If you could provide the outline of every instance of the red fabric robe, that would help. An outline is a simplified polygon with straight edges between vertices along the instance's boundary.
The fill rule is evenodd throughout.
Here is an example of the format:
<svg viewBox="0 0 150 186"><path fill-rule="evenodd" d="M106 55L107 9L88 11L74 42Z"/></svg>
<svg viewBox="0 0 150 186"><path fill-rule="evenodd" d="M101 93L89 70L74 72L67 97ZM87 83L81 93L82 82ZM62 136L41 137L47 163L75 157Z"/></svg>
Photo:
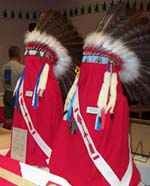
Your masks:
<svg viewBox="0 0 150 186"><path fill-rule="evenodd" d="M4 157L1 155L0 156L0 167L1 167L18 175L21 175L21 172L20 167L18 161L12 161L10 158L6 157L2 158ZM12 183L8 181L7 181L4 179L0 177L0 184L4 186L14 186L16 185Z"/></svg>
<svg viewBox="0 0 150 186"><path fill-rule="evenodd" d="M48 146L52 148L54 139L61 121L63 116L63 103L60 88L53 72L53 67L50 60L47 58L41 58L37 56L25 56L25 72L24 79L23 92L25 103L32 120L34 127ZM13 127L17 127L20 128L25 129L28 131L27 138L27 142L26 163L28 164L42 166L47 166L46 160L48 159L48 158L40 148L35 141L29 132L27 128L27 126L23 117L18 107L14 110L14 114ZM37 108L33 108L32 103L32 97L30 97L26 96L26 91L34 91L36 81L42 67L45 63L48 63L50 68L49 69L48 79L45 91L42 98L39 99L39 104Z"/></svg>
<svg viewBox="0 0 150 186"><path fill-rule="evenodd" d="M17 184L14 184L20 181L10 177L8 177L7 172L10 174L16 174L12 176L17 176L21 177L27 181L29 181L34 183L37 185L44 186L53 185L58 186L62 186L67 185L65 186L70 186L70 184L66 180L61 177L56 176L58 175L51 174L44 170L41 170L35 167L33 167L18 161L5 156L0 155L0 170L1 168L0 172L2 176L0 176L0 185L3 186L14 186ZM24 186L25 185L24 180L22 180L22 185L21 183L18 185L16 186L23 185L24 182ZM1 171L6 171L5 173ZM26 186L28 186L27 184Z"/></svg>
<svg viewBox="0 0 150 186"><path fill-rule="evenodd" d="M128 104L126 98L123 94L122 87L118 78L117 95L117 99L115 107L114 114L113 118L111 119L110 113L107 113L106 118L104 129L98 131L94 129L96 115L92 114L86 113L87 106L97 107L97 101L103 80L104 74L106 70L106 65L104 64L82 62L80 72L80 76L78 84L78 89L80 110L82 117L83 117L90 134L98 151L120 179L122 178L127 168L129 159L128 137L129 131L129 117ZM51 172L61 176L65 178L69 181L72 186L109 186L109 184L99 171L97 169L90 158L78 128L76 134L72 134L69 130L69 125L68 121L62 121L60 127L52 154L49 166ZM129 186L137 186L140 181L139 173L133 163L133 172L131 181Z"/></svg>

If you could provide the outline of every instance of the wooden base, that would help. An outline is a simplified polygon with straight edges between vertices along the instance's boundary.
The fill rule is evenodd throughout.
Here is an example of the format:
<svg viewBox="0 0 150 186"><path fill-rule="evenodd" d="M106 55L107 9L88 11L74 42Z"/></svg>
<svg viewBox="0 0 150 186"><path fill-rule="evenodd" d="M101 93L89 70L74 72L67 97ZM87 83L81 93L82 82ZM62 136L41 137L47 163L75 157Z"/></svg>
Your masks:
<svg viewBox="0 0 150 186"><path fill-rule="evenodd" d="M2 128L0 128L0 149L6 149L10 147L11 141L11 130L6 129Z"/></svg>

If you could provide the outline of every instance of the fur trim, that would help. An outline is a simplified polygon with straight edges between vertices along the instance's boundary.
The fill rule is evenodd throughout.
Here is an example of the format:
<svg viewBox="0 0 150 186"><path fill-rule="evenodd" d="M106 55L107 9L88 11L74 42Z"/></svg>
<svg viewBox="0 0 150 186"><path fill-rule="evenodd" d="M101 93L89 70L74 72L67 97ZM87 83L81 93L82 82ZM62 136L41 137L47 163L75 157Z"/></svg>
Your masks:
<svg viewBox="0 0 150 186"><path fill-rule="evenodd" d="M103 32L97 33L95 32L88 35L85 40L84 48L89 46L91 47L102 48L113 53L117 55L121 58L124 63L122 64L121 69L119 73L120 78L122 82L127 83L133 81L139 77L140 65L140 60L134 52L130 51L120 39L114 40L111 36L101 33Z"/></svg>
<svg viewBox="0 0 150 186"><path fill-rule="evenodd" d="M27 32L25 35L25 38L24 43L27 44L31 42L41 43L47 45L51 50L55 52L56 55L58 60L54 66L54 73L57 78L66 72L66 68L67 70L71 64L72 60L68 53L67 49L63 47L63 46L54 36L46 34L46 32L41 32L37 30L35 30L31 32Z"/></svg>

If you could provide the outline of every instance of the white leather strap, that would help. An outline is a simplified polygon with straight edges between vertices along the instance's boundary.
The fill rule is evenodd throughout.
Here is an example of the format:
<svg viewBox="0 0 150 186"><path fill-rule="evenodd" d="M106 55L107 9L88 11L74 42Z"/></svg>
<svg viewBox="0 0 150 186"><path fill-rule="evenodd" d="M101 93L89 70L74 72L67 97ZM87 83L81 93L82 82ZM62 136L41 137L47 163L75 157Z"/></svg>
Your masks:
<svg viewBox="0 0 150 186"><path fill-rule="evenodd" d="M132 175L132 166L131 155L130 157L128 167L121 181L119 179L115 173L105 160L97 150L91 137L85 123L83 118L81 115L79 107L78 96L78 89L74 100L73 108L74 112L74 118L76 122L82 137L86 147L89 155L94 164L99 171L104 177L111 186L126 186L130 184L130 180Z"/></svg>
<svg viewBox="0 0 150 186"><path fill-rule="evenodd" d="M24 119L26 123L28 129L30 133L38 145L44 153L45 153L48 158L50 158L52 149L48 146L38 133L34 127L34 126L29 113L24 100L23 95L22 89L23 87L21 87L20 90L19 98L20 108ZM22 85L23 86L23 82Z"/></svg>

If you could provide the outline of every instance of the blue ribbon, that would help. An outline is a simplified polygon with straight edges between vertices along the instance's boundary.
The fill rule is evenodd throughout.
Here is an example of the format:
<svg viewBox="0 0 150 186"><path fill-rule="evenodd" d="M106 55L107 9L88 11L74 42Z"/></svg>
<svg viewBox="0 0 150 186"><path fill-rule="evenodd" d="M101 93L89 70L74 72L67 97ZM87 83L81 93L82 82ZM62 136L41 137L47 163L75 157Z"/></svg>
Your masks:
<svg viewBox="0 0 150 186"><path fill-rule="evenodd" d="M108 64L109 63L108 58L109 57L97 55L84 55L82 59L82 62L98 63L103 64Z"/></svg>
<svg viewBox="0 0 150 186"><path fill-rule="evenodd" d="M102 111L101 110L99 114L97 114L95 124L95 130L98 130L98 132L101 128L101 124L102 120L101 115L102 115Z"/></svg>
<svg viewBox="0 0 150 186"><path fill-rule="evenodd" d="M14 108L16 108L18 104L18 100L19 96L20 88L22 84L24 77L24 70L25 72L24 68L21 74L20 81L18 87L16 91L16 95L14 104Z"/></svg>
<svg viewBox="0 0 150 186"><path fill-rule="evenodd" d="M95 126L95 130L98 130L98 132L101 128L101 118L98 114L96 117Z"/></svg>
<svg viewBox="0 0 150 186"><path fill-rule="evenodd" d="M44 66L43 66L40 71L40 72L36 81L35 89L33 99L34 99L33 102L33 108L37 108L38 102L38 87L40 79Z"/></svg>
<svg viewBox="0 0 150 186"><path fill-rule="evenodd" d="M70 104L69 109L67 115L67 119L70 123L72 115L73 111L73 105L76 92L73 94L71 101L70 100Z"/></svg>

